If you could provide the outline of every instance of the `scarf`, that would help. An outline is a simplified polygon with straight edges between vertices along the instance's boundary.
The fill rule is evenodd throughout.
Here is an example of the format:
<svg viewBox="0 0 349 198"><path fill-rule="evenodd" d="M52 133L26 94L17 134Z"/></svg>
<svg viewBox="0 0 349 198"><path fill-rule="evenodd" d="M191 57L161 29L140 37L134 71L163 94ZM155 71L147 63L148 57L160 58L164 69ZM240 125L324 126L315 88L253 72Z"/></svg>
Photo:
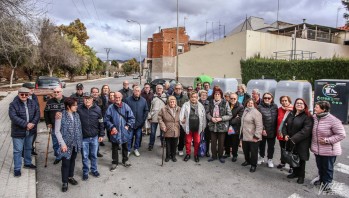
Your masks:
<svg viewBox="0 0 349 198"><path fill-rule="evenodd" d="M198 103L194 104L190 102L190 106L192 110L193 109L196 115L197 113L198 115L198 104L196 104Z"/></svg>
<svg viewBox="0 0 349 198"><path fill-rule="evenodd" d="M213 102L214 104L213 117L220 117L219 106L222 101L223 100L216 101L214 100Z"/></svg>
<svg viewBox="0 0 349 198"><path fill-rule="evenodd" d="M324 112L322 113L316 114L316 117L319 119L328 115L330 113L328 112Z"/></svg>
<svg viewBox="0 0 349 198"><path fill-rule="evenodd" d="M290 105L286 107L282 106L281 107L283 110L288 111L292 111L293 110L293 106L291 103Z"/></svg>

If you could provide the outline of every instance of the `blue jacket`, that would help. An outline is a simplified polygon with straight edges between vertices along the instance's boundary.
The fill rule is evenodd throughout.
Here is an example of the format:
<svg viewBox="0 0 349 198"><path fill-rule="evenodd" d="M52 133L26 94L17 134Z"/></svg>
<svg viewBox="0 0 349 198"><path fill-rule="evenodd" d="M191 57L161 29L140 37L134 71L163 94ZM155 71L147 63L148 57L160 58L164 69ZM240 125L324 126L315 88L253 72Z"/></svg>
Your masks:
<svg viewBox="0 0 349 198"><path fill-rule="evenodd" d="M115 104L110 105L107 110L105 114L104 121L104 123L108 133L110 134L110 131L114 128L116 128L118 132L116 135L110 135L111 139L112 142L122 144L128 142L130 136L130 132L124 128L129 125L129 129L133 127L135 122L135 118L132 111L129 106L125 103L122 102L122 103L121 107L119 107Z"/></svg>
<svg viewBox="0 0 349 198"><path fill-rule="evenodd" d="M94 137L98 135L98 137L104 137L105 133L104 132L104 126L102 112L100 108L100 107L95 104L93 104L89 109L84 105L79 106L77 111L80 117L81 124L82 128L82 132L83 138Z"/></svg>
<svg viewBox="0 0 349 198"><path fill-rule="evenodd" d="M29 131L32 134L36 133L37 125L39 121L40 117L40 113L38 105L32 100L28 99L27 102L29 117L29 122L27 122L27 119L25 105L17 96L10 104L9 109L9 116L11 120L11 137L18 138L22 138L26 136L27 126L28 123L32 123L35 124L34 128Z"/></svg>
<svg viewBox="0 0 349 198"><path fill-rule="evenodd" d="M129 96L131 97L126 98L125 103L129 105L129 106L133 112L135 119L135 124L133 128L135 129L140 128L142 128L147 118L149 110L147 103L147 101L142 97L136 98L133 96Z"/></svg>

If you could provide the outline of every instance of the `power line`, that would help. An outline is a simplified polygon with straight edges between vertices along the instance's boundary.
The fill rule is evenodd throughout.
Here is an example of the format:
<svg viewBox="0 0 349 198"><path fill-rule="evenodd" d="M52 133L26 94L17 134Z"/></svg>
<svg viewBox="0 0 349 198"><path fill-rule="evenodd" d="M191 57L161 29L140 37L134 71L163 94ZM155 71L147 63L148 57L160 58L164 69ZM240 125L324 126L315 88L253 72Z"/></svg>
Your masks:
<svg viewBox="0 0 349 198"><path fill-rule="evenodd" d="M88 16L92 19L91 15L88 10L84 1L85 0L82 0L84 6L86 11L87 11Z"/></svg>
<svg viewBox="0 0 349 198"><path fill-rule="evenodd" d="M94 9L99 23L100 25L101 26L102 26L100 21L100 17L99 16L95 5L94 0L91 0L93 4Z"/></svg>
<svg viewBox="0 0 349 198"><path fill-rule="evenodd" d="M77 11L81 18L83 17L76 4L74 0L72 0L73 3Z"/></svg>

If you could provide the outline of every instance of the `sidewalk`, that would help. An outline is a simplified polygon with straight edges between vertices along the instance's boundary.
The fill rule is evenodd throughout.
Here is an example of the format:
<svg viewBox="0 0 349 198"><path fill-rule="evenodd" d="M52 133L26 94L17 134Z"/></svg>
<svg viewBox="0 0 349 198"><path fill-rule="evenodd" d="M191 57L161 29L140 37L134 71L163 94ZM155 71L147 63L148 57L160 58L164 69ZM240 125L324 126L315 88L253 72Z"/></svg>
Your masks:
<svg viewBox="0 0 349 198"><path fill-rule="evenodd" d="M18 178L13 177L13 150L11 134L11 123L10 119L8 115L8 111L9 105L17 94L17 92L13 91L0 101L0 157L0 197L30 197L28 198L36 197L36 174L35 170L21 168L22 176ZM36 164L36 160L33 156L33 163Z"/></svg>

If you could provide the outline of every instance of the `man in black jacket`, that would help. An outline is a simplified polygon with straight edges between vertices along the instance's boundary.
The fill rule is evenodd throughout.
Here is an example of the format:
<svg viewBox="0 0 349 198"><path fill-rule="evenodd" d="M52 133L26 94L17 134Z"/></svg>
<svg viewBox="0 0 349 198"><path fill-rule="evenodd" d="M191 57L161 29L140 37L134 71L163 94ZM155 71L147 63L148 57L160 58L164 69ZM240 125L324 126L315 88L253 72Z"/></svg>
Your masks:
<svg viewBox="0 0 349 198"><path fill-rule="evenodd" d="M32 141L34 133L36 133L36 129L40 118L40 113L39 108L36 103L32 100L28 100L30 90L26 88L20 88L18 91L18 97L10 104L9 109L9 115L11 122L11 136L13 140L13 144L14 176L19 178L21 175L22 158L21 158L23 147L24 149L24 168L36 169L36 166L32 164L31 152L32 148Z"/></svg>
<svg viewBox="0 0 349 198"><path fill-rule="evenodd" d="M75 98L77 101L78 106L79 106L83 104L83 93L84 87L82 83L78 83L76 86L76 93L73 94L69 97Z"/></svg>
<svg viewBox="0 0 349 198"><path fill-rule="evenodd" d="M126 79L123 83L123 88L120 90L119 91L123 96L123 102L125 102L126 98L130 97L130 95L131 97L133 93L132 89L129 88L129 83Z"/></svg>
<svg viewBox="0 0 349 198"><path fill-rule="evenodd" d="M53 98L47 101L46 106L44 112L44 116L47 128L53 129L51 131L51 132L54 154L56 157L54 164L58 164L61 160L58 156L57 152L60 147L54 131L55 127L55 117L57 112L61 112L65 109L64 102L66 98L62 95L63 93L63 89L58 87L54 89Z"/></svg>
<svg viewBox="0 0 349 198"><path fill-rule="evenodd" d="M83 180L87 180L89 172L89 160L91 164L91 174L96 177L99 177L100 175L97 169L97 162L98 142L103 141L104 134L104 126L102 113L100 107L94 103L92 95L89 93L84 93L84 104L79 106L77 111L80 117L81 122L83 139L82 144L83 148L82 151L83 173Z"/></svg>

